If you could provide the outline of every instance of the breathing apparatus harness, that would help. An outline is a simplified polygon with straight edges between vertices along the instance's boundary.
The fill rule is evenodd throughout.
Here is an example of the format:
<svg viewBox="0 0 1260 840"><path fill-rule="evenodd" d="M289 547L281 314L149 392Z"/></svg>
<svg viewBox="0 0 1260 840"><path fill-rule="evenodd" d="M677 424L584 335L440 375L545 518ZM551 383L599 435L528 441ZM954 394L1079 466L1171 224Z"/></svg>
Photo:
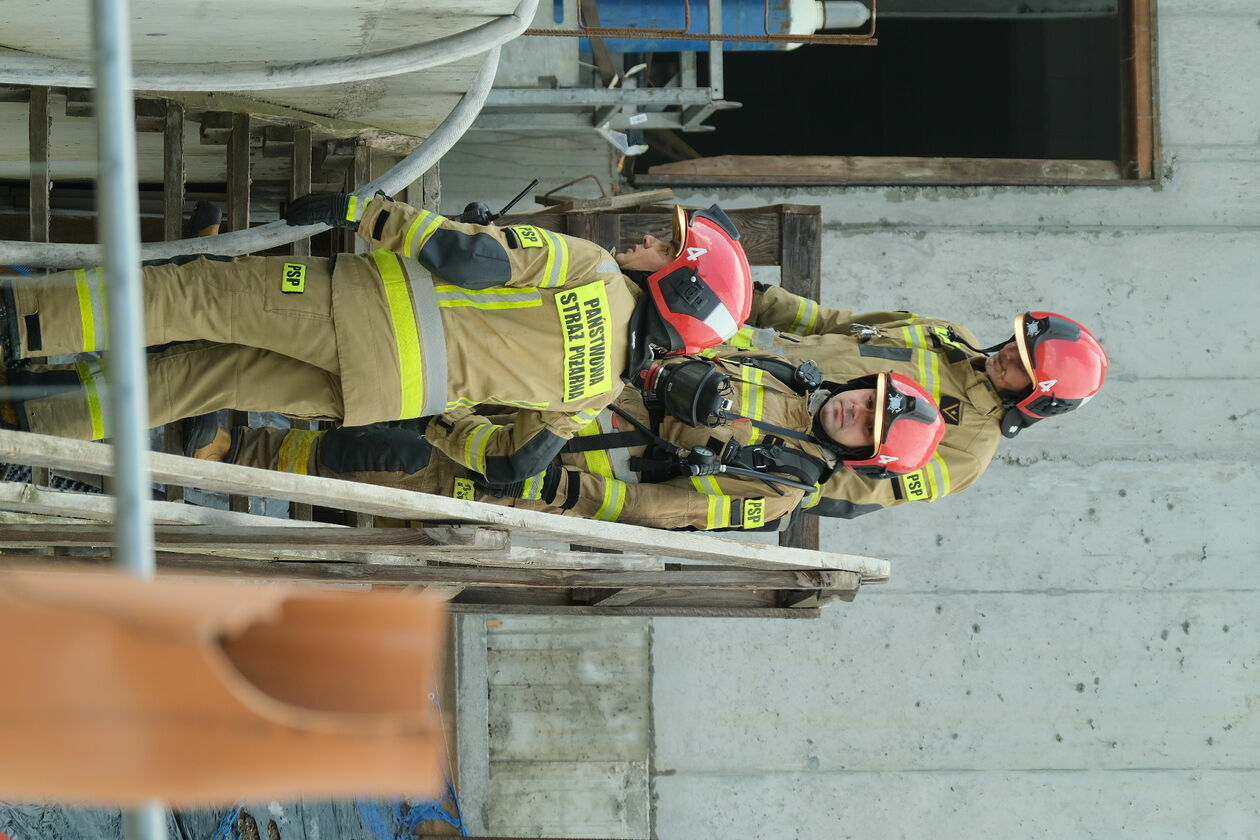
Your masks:
<svg viewBox="0 0 1260 840"><path fill-rule="evenodd" d="M643 456L629 460L631 468L641 473L645 482L656 483L680 476L702 477L724 473L760 479L781 496L783 492L776 484L809 491L828 478L835 468L824 461L786 444L787 438L828 446L816 437L761 420L745 417L732 410L730 376L708 360L693 359L654 366L643 373L641 385L650 426L612 405L610 409L633 426L636 430L575 438L566 445L566 451L575 452L646 444L649 448ZM658 431L666 414L693 427L714 427L725 421L747 421L769 434L763 441L748 445L711 439L708 446L683 448L663 438ZM762 369L801 396L823 385L821 370L811 361L798 366L775 359L741 359L742 364Z"/></svg>

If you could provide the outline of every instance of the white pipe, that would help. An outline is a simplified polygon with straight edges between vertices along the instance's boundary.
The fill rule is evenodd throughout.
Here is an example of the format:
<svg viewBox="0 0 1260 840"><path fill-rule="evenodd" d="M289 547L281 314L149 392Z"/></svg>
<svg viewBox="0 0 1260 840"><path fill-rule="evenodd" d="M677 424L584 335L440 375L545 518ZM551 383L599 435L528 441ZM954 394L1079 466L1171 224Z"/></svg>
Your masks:
<svg viewBox="0 0 1260 840"><path fill-rule="evenodd" d="M356 194L369 198L378 190L391 194L398 192L433 166L471 126L491 89L497 69L500 48L496 46L488 54L470 88L443 122L421 145L388 172L361 188ZM280 246L327 230L329 226L321 224L296 227L279 221L248 229L214 236L158 243L144 243L139 250L141 259L166 259L185 254L208 253L227 256L241 255ZM0 264L66 268L81 268L99 265L102 258L101 246L63 243L35 243L15 241L0 241Z"/></svg>
<svg viewBox="0 0 1260 840"><path fill-rule="evenodd" d="M372 54L283 64L265 62L215 63L141 63L134 65L133 85L137 89L157 91L202 91L210 89L222 91L271 90L359 81L407 73L437 66L478 54L514 38L532 23L539 0L520 0L514 12L471 29L423 43ZM91 62L54 58L16 51L0 52L0 83L38 86L87 88L93 85Z"/></svg>

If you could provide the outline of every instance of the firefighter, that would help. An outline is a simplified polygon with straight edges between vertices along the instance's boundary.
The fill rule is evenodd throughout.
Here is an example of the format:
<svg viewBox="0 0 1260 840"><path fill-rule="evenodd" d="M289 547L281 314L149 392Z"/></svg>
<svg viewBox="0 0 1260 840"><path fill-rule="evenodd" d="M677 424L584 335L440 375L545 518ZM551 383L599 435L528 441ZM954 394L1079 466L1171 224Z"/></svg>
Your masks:
<svg viewBox="0 0 1260 840"><path fill-rule="evenodd" d="M292 225L323 223L354 230L374 249L368 254L340 254L334 257L183 257L144 267L145 335L149 344L180 342L148 357L150 424L155 425L224 408L265 411L354 425L440 415L428 430L429 443L492 481L509 482L533 475L549 462L564 441L590 422L656 354L692 352L730 337L746 317L751 295L750 271L735 228L722 210L674 211L674 244L652 240L614 257L594 243L527 225L492 227L457 222L380 196L364 202L352 195L306 195L289 206L283 216ZM103 270L67 271L44 278L12 281L1 300L0 334L6 360L102 350L107 316ZM9 371L19 402L7 406L8 423L30 431L83 439L106 437L103 370L98 361L81 361L74 365ZM492 424L470 410L480 402L518 407L510 423Z"/></svg>
<svg viewBox="0 0 1260 840"><path fill-rule="evenodd" d="M967 488L987 469L1002 436L1011 437L1040 420L1077 409L1099 391L1105 379L1108 359L1101 345L1087 328L1065 316L1043 311L1021 313L1014 318L1014 336L996 346L983 348L970 330L950 322L902 312L855 313L825 307L776 286L756 285L749 323L733 343L739 348L767 348L793 359L816 359L824 371L893 370L916 378L936 399L946 424L944 437L934 456L921 470L886 481L871 481L853 472L837 472L808 511L821 515L849 518L912 501L932 501Z"/></svg>
<svg viewBox="0 0 1260 840"><path fill-rule="evenodd" d="M233 431L227 461L242 465L346 479L599 520L685 530L772 529L835 471L857 471L875 480L920 469L943 434L943 423L928 393L899 374L868 375L842 383L823 381L814 365L794 365L764 353L739 359L679 357L652 367L640 388L626 388L614 403L566 444L560 455L540 475L506 485L489 484L464 467L421 443L412 429L382 426L337 429L329 432L239 428Z"/></svg>

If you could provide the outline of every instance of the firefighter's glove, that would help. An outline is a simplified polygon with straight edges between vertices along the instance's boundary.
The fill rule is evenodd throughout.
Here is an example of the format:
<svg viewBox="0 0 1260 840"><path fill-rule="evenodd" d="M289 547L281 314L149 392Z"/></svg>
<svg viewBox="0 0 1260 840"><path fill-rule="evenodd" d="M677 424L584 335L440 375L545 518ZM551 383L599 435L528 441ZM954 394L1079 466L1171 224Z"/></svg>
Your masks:
<svg viewBox="0 0 1260 840"><path fill-rule="evenodd" d="M289 204L282 215L287 224L294 226L321 224L352 230L357 230L365 201L356 197L342 193L324 194L313 193L300 197Z"/></svg>
<svg viewBox="0 0 1260 840"><path fill-rule="evenodd" d="M474 480L474 484L479 491L497 498L515 498L541 500L550 503L555 497L559 484L564 472L563 468L551 465L541 474L519 481L503 484L485 482L484 479Z"/></svg>

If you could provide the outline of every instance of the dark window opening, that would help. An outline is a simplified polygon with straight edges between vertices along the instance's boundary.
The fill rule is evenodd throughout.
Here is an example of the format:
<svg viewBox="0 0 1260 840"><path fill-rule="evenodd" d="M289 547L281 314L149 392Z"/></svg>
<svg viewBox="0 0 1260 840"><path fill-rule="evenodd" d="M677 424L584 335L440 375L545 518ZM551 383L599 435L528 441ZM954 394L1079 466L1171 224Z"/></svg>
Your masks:
<svg viewBox="0 0 1260 840"><path fill-rule="evenodd" d="M1121 25L1116 17L1028 19L884 18L879 21L878 47L804 46L789 52L730 52L724 55L726 96L744 107L714 114L709 121L716 131L682 135L699 155L818 155L1118 160L1122 158L1122 84ZM638 171L667 160L654 149L635 164Z"/></svg>

